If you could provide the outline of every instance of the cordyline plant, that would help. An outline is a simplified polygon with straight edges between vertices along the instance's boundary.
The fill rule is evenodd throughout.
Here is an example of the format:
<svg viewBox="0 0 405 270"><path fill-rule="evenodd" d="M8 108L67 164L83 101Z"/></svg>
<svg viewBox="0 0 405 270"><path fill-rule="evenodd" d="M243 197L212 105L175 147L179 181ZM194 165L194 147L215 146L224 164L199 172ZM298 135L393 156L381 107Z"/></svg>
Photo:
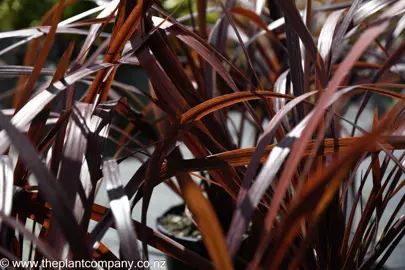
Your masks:
<svg viewBox="0 0 405 270"><path fill-rule="evenodd" d="M61 21L62 10L69 5L80 5L79 1L63 0L45 14L37 27L0 33L0 39L15 38L12 45L1 50L1 56L26 47L24 63L19 66L0 66L0 77L19 77L14 90L3 94L3 101L8 98L13 109L0 111L1 191L1 255L12 260L20 260L28 253L28 260L71 260L136 261L148 259L147 244L197 269L360 269L381 268L398 245L405 232L405 216L398 217L405 200L400 198L393 211L387 212L388 202L403 193L404 156L395 151L405 148L405 107L401 65L405 44L403 36L405 0L356 0L348 2L275 0L246 2L197 0L195 12L180 18L166 12L159 2L148 0L97 1L97 7ZM183 199L202 237L208 256L199 254L146 225L148 206L155 187L165 183ZM149 78L149 92L116 80L116 74L123 65L144 70ZM392 98L391 106L376 113L368 131L360 127L359 118L373 96ZM67 34L73 39L54 69L45 66L56 37ZM122 185L117 164L134 155L143 163L126 185ZM120 241L119 256L111 252L100 240L110 226L117 230ZM110 209L94 203L100 181L106 182ZM360 104L354 120L345 119L344 112L355 96ZM131 213L136 204L142 204L141 221L132 220ZM207 23L206 14L214 11L220 13L214 26ZM114 153L108 157L104 149L107 141L114 144ZM41 231L27 229L25 225L30 218ZM30 250L22 250L25 238L32 242ZM193 154L193 158L183 159L184 148ZM369 194L363 194L365 184L372 187ZM78 90L79 84L87 87L84 94ZM93 229L89 229L90 220L98 222ZM242 148L242 141L248 142L250 148ZM14 149L18 154L16 159L11 159ZM367 170L359 174L361 163ZM137 240L144 244L138 248Z"/></svg>

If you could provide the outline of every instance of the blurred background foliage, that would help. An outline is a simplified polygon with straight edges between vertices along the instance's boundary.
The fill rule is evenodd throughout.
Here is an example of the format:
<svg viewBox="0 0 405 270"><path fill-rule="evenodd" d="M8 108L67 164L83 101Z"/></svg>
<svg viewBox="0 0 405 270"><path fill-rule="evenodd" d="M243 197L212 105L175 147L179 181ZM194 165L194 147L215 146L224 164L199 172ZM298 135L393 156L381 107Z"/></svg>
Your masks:
<svg viewBox="0 0 405 270"><path fill-rule="evenodd" d="M39 25L39 23L43 15L55 4L59 2L59 0L42 0L38 1L28 0L0 0L0 31L4 31L20 29ZM171 13L180 5L182 6L175 13L176 17L189 14L189 4L191 4L193 11L196 11L196 0L165 0L160 2L165 10ZM85 1L81 0L78 2L68 6L64 9L63 15L63 19L68 18L97 6L93 0ZM215 22L219 15L218 13L211 13L207 14L207 23L215 23Z"/></svg>
<svg viewBox="0 0 405 270"><path fill-rule="evenodd" d="M26 0L2 0L0 3L0 30L2 31L19 29L38 25L43 15L54 5L60 1L58 0L42 0L38 1ZM79 1L72 5L68 6L64 9L63 18L68 18L97 6L93 1Z"/></svg>

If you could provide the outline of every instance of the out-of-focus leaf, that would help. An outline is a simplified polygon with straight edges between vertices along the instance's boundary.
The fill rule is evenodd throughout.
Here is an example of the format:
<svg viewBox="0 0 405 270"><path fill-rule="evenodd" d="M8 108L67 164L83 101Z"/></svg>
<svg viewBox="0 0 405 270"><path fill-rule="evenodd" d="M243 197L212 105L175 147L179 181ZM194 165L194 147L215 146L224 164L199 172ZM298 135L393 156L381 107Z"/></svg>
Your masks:
<svg viewBox="0 0 405 270"><path fill-rule="evenodd" d="M390 56L383 64L378 71L378 73L376 77L373 79L376 81L386 72L394 65L400 60L400 56L405 52L405 43L402 43Z"/></svg>
<svg viewBox="0 0 405 270"><path fill-rule="evenodd" d="M209 202L203 195L196 184L190 179L182 179L179 183L183 197L192 213L198 227L199 227L203 237L203 241L217 269L233 269L232 263L229 254L227 250L223 233L217 218L211 204Z"/></svg>
<svg viewBox="0 0 405 270"><path fill-rule="evenodd" d="M12 208L13 192L13 168L11 159L7 156L0 156L0 166L1 170L0 179L0 192L1 196L0 203L0 208L4 215L10 215L11 213ZM1 222L0 225L1 227Z"/></svg>
<svg viewBox="0 0 405 270"><path fill-rule="evenodd" d="M257 0L253 2L255 3L255 8L256 9L254 9L257 15L261 15L263 9L265 4L265 1L261 0Z"/></svg>
<svg viewBox="0 0 405 270"><path fill-rule="evenodd" d="M322 12L333 11L341 9L349 8L352 4L352 1L346 1L342 2L338 1L340 2L326 4L322 6L313 8L313 12Z"/></svg>
<svg viewBox="0 0 405 270"><path fill-rule="evenodd" d="M6 66L0 66L0 73L1 77L16 77L22 75L28 75L32 73L33 69L33 67L27 66L17 66L10 65ZM40 70L40 74L43 75L53 75L55 71L51 69L45 68L44 68Z"/></svg>
<svg viewBox="0 0 405 270"><path fill-rule="evenodd" d="M119 170L117 162L113 160L104 161L103 166L103 175L106 182L107 193L110 201L111 210L114 216L117 231L119 235L121 248L120 250L124 259L137 262L137 261L141 260L140 252L137 243L137 237L133 225L131 216L129 200L125 192L120 179Z"/></svg>
<svg viewBox="0 0 405 270"><path fill-rule="evenodd" d="M391 4L396 2L396 0L373 0L369 1L365 1L359 8L356 12L353 19L354 19L354 24L357 25L363 20L373 14L374 14L382 9L387 6Z"/></svg>
<svg viewBox="0 0 405 270"><path fill-rule="evenodd" d="M226 42L228 35L229 21L225 20L226 14L222 13L219 19L217 20L215 29L212 29L211 38L215 38L214 39L210 39L210 43L222 54L225 54L225 50ZM233 0L228 0L224 2L226 3L220 3L222 11L227 10L228 10L234 7L237 1ZM208 97L212 97L214 96L210 96ZM208 76L207 79L209 78ZM210 78L213 79L215 78Z"/></svg>
<svg viewBox="0 0 405 270"><path fill-rule="evenodd" d="M20 46L31 41L32 40L37 38L41 36L41 34L37 34L28 37L13 44L5 48L0 51L0 56L3 55ZM29 63L23 63L26 65Z"/></svg>
<svg viewBox="0 0 405 270"><path fill-rule="evenodd" d="M198 23L199 32L200 36L204 39L207 39L206 19L206 14L207 2L206 0L196 0L197 4L198 20L197 19Z"/></svg>
<svg viewBox="0 0 405 270"><path fill-rule="evenodd" d="M278 39L272 31L263 21L258 15L250 10L246 9L242 7L235 7L231 9L230 8L229 13L239 15L241 15L249 19L256 25L266 32L269 35L273 42L279 46L281 46L281 45Z"/></svg>
<svg viewBox="0 0 405 270"><path fill-rule="evenodd" d="M22 33L23 35L28 37L24 39L7 47L0 51L0 55L4 54L26 43L31 42L27 51L26 57L24 61L24 65L29 65L33 64L32 56L36 54L31 52L36 52L39 42L38 38L45 34L48 30L42 31L37 31L42 28L31 29L37 33L27 36L28 31L23 30L19 30L7 32L0 33L0 35L8 33L8 36L6 35L2 36L7 38L12 33L17 33L16 38L17 37L21 37L18 33ZM85 17L104 9L104 5L101 5L92 9L79 14L58 23L57 33L63 33L63 27L71 27L73 23ZM58 5L57 3L41 20L41 25L46 27L45 24L49 21L50 17L55 11ZM78 0L65 0L65 6L70 5ZM88 35L86 33L87 31L78 30L76 34ZM107 33L102 33L103 37ZM31 30L30 28L26 30Z"/></svg>
<svg viewBox="0 0 405 270"><path fill-rule="evenodd" d="M32 39L37 38L43 35L43 33L49 33L51 28L48 26L42 26L42 27L25 29L23 30L18 30L6 32L1 32L0 35L0 39L18 37L30 37L27 39L25 39L23 43L19 43L19 45L21 45L31 40ZM87 36L89 32L86 30L76 28L68 27L62 27L56 29L56 33L65 34L70 34L83 35ZM107 33L101 33L100 36L103 37L107 38L111 37L111 35Z"/></svg>
<svg viewBox="0 0 405 270"><path fill-rule="evenodd" d="M392 34L394 38L396 38L402 33L405 28L405 17L402 17L398 22L396 27Z"/></svg>

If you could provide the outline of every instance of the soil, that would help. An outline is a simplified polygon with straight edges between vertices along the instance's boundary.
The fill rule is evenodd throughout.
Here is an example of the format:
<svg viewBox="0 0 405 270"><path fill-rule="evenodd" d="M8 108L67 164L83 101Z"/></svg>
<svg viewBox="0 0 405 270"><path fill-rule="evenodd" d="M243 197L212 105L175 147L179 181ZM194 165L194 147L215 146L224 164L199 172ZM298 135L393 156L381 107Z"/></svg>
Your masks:
<svg viewBox="0 0 405 270"><path fill-rule="evenodd" d="M183 213L182 215L170 213L162 217L159 221L159 222L164 228L175 236L178 237L188 237L193 238L198 240L201 239L201 234L190 218Z"/></svg>

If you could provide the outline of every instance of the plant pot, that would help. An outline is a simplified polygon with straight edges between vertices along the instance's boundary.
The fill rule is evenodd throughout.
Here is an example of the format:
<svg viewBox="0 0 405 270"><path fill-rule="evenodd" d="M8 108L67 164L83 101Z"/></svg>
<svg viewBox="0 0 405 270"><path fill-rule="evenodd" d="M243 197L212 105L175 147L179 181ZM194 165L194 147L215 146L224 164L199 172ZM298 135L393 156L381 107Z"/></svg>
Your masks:
<svg viewBox="0 0 405 270"><path fill-rule="evenodd" d="M181 204L182 205L177 205L172 207L163 214L157 219L157 227L158 231L162 233L177 242L181 244L188 249L189 249L204 257L208 258L208 254L204 245L201 238L184 236L179 236L170 231L164 226L161 224L164 218L171 214L177 215L181 215L184 213L185 205ZM170 256L166 255L166 264L168 270L180 270L197 269L186 264L181 261Z"/></svg>

